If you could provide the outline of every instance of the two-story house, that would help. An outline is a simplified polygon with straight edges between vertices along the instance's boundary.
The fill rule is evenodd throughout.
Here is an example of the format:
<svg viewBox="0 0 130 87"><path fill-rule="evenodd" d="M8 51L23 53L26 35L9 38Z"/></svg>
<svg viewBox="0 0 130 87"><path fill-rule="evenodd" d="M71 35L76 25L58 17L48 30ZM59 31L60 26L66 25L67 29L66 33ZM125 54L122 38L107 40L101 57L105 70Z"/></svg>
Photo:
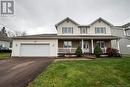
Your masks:
<svg viewBox="0 0 130 87"><path fill-rule="evenodd" d="M111 44L112 40L116 40L117 49L119 50L119 37L112 35L112 29L113 25L105 20L101 18L99 18L90 24L86 25L81 25L68 17L66 18L55 25L57 32L57 34L46 34L34 35L22 36L13 38L13 42L12 55L14 57L23 57L44 56L44 57L47 56L51 57L60 55L61 54L74 54L78 46L80 46L83 52L84 53L88 54L89 53L93 54L96 43L98 43L100 46L104 54L105 52L106 54L106 49L113 46Z"/></svg>

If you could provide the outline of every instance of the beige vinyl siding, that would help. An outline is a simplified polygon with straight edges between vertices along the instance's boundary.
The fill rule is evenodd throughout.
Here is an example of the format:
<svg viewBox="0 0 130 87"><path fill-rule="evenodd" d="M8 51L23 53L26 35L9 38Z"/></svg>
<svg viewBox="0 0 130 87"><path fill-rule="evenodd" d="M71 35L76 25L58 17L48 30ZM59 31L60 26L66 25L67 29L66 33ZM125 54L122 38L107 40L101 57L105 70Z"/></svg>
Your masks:
<svg viewBox="0 0 130 87"><path fill-rule="evenodd" d="M56 39L49 39L51 40L47 39L49 40L13 40L12 54L12 56L20 56L20 50L21 44L28 44L26 43L35 44L43 44L47 43L48 44L49 42L50 46L50 55L48 56L57 56L58 46L58 40Z"/></svg>
<svg viewBox="0 0 130 87"><path fill-rule="evenodd" d="M89 30L89 34L92 35L111 35L111 27L109 25L102 21L99 22L98 20L97 22L91 25ZM106 34L96 34L95 31L95 27L105 27L106 29Z"/></svg>
<svg viewBox="0 0 130 87"><path fill-rule="evenodd" d="M100 21L95 22L94 24L90 25L90 28L87 28L87 32L86 35L111 35L111 27L109 25L102 21L99 22ZM60 35L84 35L86 34L81 34L80 31L80 27L77 27L79 26L70 21L68 22L66 21L62 23L58 26L57 27L57 34ZM73 34L63 34L62 31L62 27L73 27ZM105 27L106 30L104 34L96 34L95 31L95 27Z"/></svg>
<svg viewBox="0 0 130 87"><path fill-rule="evenodd" d="M58 26L57 27L57 34L60 35L75 35L79 34L79 29L77 25L70 21L68 22L66 21L62 23ZM62 27L73 27L73 34L63 34L62 31Z"/></svg>

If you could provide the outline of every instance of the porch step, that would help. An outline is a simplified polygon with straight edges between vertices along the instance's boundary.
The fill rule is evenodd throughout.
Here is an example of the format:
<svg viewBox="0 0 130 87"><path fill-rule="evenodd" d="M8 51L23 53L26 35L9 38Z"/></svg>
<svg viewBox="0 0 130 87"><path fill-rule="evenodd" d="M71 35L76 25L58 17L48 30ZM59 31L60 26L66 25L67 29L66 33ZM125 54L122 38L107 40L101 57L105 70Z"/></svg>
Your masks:
<svg viewBox="0 0 130 87"><path fill-rule="evenodd" d="M68 53L70 54L61 54L60 53L59 58L78 58L80 57L78 57L73 53L74 54L70 53L72 54ZM79 58L81 58L94 59L95 59L95 56L92 54L85 54L81 57Z"/></svg>
<svg viewBox="0 0 130 87"><path fill-rule="evenodd" d="M94 55L90 54L84 54L83 56L86 58L95 59L96 57Z"/></svg>

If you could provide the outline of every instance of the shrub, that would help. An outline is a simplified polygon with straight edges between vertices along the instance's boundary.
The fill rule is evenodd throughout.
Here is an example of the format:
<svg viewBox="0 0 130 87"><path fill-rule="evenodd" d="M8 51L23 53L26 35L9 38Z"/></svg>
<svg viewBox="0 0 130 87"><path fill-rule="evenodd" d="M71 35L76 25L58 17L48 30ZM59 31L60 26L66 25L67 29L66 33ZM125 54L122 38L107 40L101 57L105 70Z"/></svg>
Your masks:
<svg viewBox="0 0 130 87"><path fill-rule="evenodd" d="M11 50L0 50L0 53L11 53L13 51Z"/></svg>
<svg viewBox="0 0 130 87"><path fill-rule="evenodd" d="M100 44L96 44L96 47L94 49L94 53L96 57L100 57L100 56L102 53L102 51L99 45Z"/></svg>
<svg viewBox="0 0 130 87"><path fill-rule="evenodd" d="M82 50L79 46L76 50L75 55L76 53L77 57L81 57L82 55Z"/></svg>
<svg viewBox="0 0 130 87"><path fill-rule="evenodd" d="M118 50L113 48L107 48L107 51L108 57L120 57L121 56Z"/></svg>

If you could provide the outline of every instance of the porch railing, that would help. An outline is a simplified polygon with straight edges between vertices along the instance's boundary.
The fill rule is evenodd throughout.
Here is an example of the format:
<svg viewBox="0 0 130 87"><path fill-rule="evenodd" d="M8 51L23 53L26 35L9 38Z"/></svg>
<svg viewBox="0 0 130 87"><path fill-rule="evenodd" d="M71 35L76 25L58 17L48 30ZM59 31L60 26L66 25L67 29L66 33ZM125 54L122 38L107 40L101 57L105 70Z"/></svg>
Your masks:
<svg viewBox="0 0 130 87"><path fill-rule="evenodd" d="M58 52L61 53L75 53L75 52L77 48L58 48ZM101 48L102 52L105 53L106 53L106 49L108 48Z"/></svg>
<svg viewBox="0 0 130 87"><path fill-rule="evenodd" d="M61 53L75 53L75 52L77 48L58 48L58 52Z"/></svg>

